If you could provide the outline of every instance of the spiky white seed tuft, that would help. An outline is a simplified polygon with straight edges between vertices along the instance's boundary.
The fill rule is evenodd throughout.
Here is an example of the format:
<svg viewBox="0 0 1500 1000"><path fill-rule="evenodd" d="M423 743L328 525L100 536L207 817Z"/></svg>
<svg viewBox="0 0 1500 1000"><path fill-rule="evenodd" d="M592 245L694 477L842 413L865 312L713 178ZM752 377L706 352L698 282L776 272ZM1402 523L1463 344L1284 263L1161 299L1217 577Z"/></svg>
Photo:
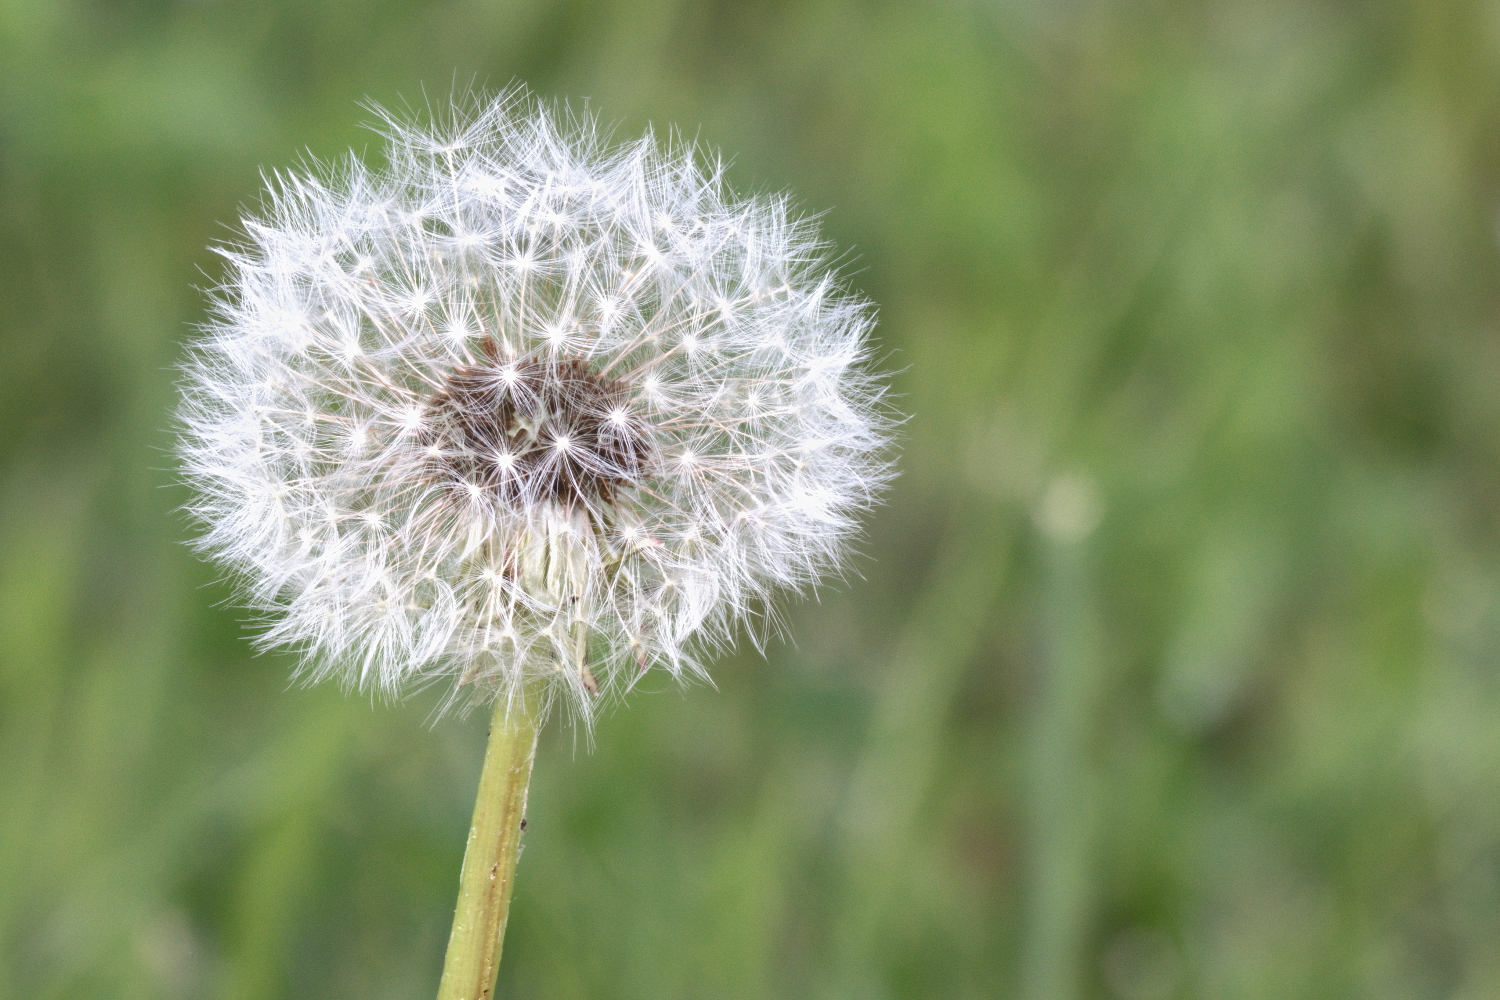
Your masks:
<svg viewBox="0 0 1500 1000"><path fill-rule="evenodd" d="M186 370L181 454L199 496L192 509L206 528L200 547L234 570L269 623L262 641L303 648L306 675L397 693L443 677L482 697L509 697L541 677L587 719L598 693L625 690L654 662L678 677L704 673L694 646L722 644L772 589L805 587L841 561L855 518L890 476L884 385L866 370L871 307L835 287L814 225L789 218L785 198L736 199L683 143L607 145L593 117L554 113L517 90L429 123L382 114L390 165L374 171L352 157L336 167L274 175L261 217L244 219L245 241L223 249L229 272Z"/></svg>

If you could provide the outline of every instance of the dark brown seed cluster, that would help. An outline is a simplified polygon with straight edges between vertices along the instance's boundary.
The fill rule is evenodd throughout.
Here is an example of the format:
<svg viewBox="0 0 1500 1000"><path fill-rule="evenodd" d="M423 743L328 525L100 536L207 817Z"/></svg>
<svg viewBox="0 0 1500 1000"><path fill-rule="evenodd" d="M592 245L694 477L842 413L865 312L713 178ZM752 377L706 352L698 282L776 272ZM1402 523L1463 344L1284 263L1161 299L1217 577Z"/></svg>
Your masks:
<svg viewBox="0 0 1500 1000"><path fill-rule="evenodd" d="M421 441L430 449L432 472L437 481L461 495L473 496L476 488L510 504L544 501L613 503L617 489L639 484L649 465L650 453L641 422L629 412L628 385L592 372L583 358L503 357L492 338L483 343L483 361L456 368L428 404Z"/></svg>

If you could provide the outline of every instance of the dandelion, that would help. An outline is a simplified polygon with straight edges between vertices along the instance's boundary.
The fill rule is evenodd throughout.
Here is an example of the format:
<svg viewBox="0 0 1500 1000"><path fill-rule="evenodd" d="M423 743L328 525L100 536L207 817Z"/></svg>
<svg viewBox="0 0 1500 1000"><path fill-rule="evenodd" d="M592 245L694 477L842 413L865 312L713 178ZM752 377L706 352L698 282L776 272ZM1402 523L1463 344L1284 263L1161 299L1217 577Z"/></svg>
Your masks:
<svg viewBox="0 0 1500 1000"><path fill-rule="evenodd" d="M509 733L529 771L537 717L559 699L586 723L603 697L626 691L653 666L678 678L704 674L702 658L763 610L772 591L805 587L839 564L858 515L888 478L883 384L866 369L871 308L827 275L826 251L812 224L792 217L785 198L737 199L691 146L652 138L611 146L591 116L549 111L518 90L426 122L381 113L389 165L375 170L356 160L273 176L262 214L244 221L244 240L224 250L228 277L214 295L215 313L186 368L183 451L206 552L230 568L267 624L260 641L303 650L303 675L394 695L444 681L453 700L496 702L494 733Z"/></svg>

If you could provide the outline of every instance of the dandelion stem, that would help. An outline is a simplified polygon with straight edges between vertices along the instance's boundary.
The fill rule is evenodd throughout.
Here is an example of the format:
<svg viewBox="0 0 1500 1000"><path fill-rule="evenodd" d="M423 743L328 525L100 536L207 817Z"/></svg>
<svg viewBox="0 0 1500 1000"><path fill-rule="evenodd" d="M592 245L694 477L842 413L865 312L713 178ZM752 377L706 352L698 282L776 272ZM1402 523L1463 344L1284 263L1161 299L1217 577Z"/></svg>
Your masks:
<svg viewBox="0 0 1500 1000"><path fill-rule="evenodd" d="M536 748L539 695L530 691L529 697L511 702L499 698L491 723L488 743L462 869L458 899L437 1000L490 1000L493 994L510 904L528 788Z"/></svg>

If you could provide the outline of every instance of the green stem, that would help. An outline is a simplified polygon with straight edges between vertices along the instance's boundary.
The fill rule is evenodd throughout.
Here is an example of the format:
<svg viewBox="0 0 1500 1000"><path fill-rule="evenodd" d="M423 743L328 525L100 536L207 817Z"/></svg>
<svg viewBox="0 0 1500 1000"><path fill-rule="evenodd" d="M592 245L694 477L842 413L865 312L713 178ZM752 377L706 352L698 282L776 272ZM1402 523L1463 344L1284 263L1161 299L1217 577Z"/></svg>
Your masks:
<svg viewBox="0 0 1500 1000"><path fill-rule="evenodd" d="M529 699L508 705L503 699L496 704L462 869L458 899L437 1000L491 1000L499 966L520 843L521 828L537 739L537 697L534 692Z"/></svg>
<svg viewBox="0 0 1500 1000"><path fill-rule="evenodd" d="M1085 538L1046 532L1042 672L1030 711L1027 770L1030 867L1020 996L1025 1000L1073 1000L1089 994L1086 978L1088 939L1098 905L1095 851L1103 790L1095 764L1096 719L1107 683L1106 660L1094 592L1093 555Z"/></svg>

